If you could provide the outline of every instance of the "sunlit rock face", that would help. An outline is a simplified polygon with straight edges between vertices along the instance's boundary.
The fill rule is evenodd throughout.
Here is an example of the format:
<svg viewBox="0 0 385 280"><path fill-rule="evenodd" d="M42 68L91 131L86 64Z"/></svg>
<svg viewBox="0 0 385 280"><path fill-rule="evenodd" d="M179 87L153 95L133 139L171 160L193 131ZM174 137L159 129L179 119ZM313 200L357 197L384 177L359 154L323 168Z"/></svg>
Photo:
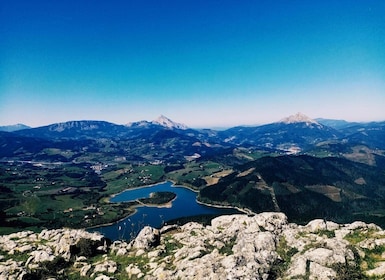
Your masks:
<svg viewBox="0 0 385 280"><path fill-rule="evenodd" d="M146 226L133 241L117 241L111 244L100 234L68 229L44 230L40 233L25 231L0 237L0 279L39 279L50 278L54 279L70 276L74 278L84 277L92 279L115 279L119 278L136 279L303 279L361 279L366 276L385 277L385 266L382 261L385 250L385 231L373 224L358 222L342 225L319 219L302 226L288 222L284 213L270 212L250 216L246 215L233 215L217 217L207 226L192 221L182 226L168 226L159 230Z"/></svg>

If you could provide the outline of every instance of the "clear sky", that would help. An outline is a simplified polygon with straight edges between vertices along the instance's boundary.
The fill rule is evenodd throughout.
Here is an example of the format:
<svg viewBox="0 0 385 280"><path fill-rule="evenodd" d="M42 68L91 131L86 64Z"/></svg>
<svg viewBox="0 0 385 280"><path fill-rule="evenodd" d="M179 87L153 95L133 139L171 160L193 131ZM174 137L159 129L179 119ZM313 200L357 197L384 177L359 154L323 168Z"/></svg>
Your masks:
<svg viewBox="0 0 385 280"><path fill-rule="evenodd" d="M142 0L138 1L60 0L6 0L0 2L0 125L20 123L36 126L71 120L104 120L120 124L142 120L152 120L161 114L192 127L229 126L247 124L259 124L276 121L294 113L301 112L313 118L320 117L356 121L385 120L385 0L305 0L301 1L277 0L232 1L224 0Z"/></svg>

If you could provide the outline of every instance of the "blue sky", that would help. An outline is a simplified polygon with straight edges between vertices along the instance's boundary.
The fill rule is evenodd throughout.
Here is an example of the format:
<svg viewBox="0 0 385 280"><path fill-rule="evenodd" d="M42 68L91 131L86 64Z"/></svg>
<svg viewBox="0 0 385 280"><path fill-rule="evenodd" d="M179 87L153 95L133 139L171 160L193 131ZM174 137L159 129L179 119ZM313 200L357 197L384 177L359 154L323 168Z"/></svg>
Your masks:
<svg viewBox="0 0 385 280"><path fill-rule="evenodd" d="M298 111L314 118L319 117L356 121L385 120L385 0L332 1L226 1L175 0L111 1L52 0L46 1L13 0L0 2L0 125L19 123L35 126L71 120L103 120L123 124L144 119L151 120L161 114L192 127L212 127L273 122Z"/></svg>

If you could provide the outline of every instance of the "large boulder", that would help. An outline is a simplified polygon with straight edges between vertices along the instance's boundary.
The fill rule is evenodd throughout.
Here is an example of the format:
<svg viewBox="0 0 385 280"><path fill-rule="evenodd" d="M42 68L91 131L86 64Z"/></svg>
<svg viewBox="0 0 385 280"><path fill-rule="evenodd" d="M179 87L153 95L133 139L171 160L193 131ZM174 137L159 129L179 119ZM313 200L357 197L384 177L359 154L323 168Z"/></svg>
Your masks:
<svg viewBox="0 0 385 280"><path fill-rule="evenodd" d="M145 226L139 233L137 237L135 239L132 244L133 248L147 250L160 244L160 233L158 229L153 228L149 226Z"/></svg>

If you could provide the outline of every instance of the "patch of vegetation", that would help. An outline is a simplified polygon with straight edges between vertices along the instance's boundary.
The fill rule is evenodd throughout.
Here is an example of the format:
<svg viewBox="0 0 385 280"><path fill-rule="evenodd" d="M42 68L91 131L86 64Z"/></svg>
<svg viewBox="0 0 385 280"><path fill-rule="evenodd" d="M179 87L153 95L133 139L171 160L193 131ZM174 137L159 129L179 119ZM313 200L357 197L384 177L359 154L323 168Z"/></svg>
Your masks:
<svg viewBox="0 0 385 280"><path fill-rule="evenodd" d="M79 256L92 257L97 255L98 253L97 249L100 245L101 247L105 241L104 239L100 241L83 238L81 238L75 245L71 246L70 250L71 254L77 255Z"/></svg>
<svg viewBox="0 0 385 280"><path fill-rule="evenodd" d="M182 248L183 246L182 244L174 239L173 239L172 235L168 234L164 236L164 241L165 249L161 256L168 256L178 249Z"/></svg>
<svg viewBox="0 0 385 280"><path fill-rule="evenodd" d="M362 271L361 265L362 261L360 256L357 250L354 246L349 246L349 249L353 251L354 257L354 261L352 262L345 259L345 263L337 263L332 266L332 269L336 272L337 276L336 280L348 280L355 279L360 280L373 279L366 276Z"/></svg>
<svg viewBox="0 0 385 280"><path fill-rule="evenodd" d="M233 253L232 249L235 244L236 238L236 236L233 236L233 237L226 242L225 242L223 247L222 247L218 250L220 254L228 256L228 255L232 255Z"/></svg>
<svg viewBox="0 0 385 280"><path fill-rule="evenodd" d="M22 262L25 263L28 259L31 256L27 253L22 253L17 251L13 254L12 255L8 254L8 252L0 250L0 255L4 257L3 258L2 261L11 259L18 262Z"/></svg>
<svg viewBox="0 0 385 280"><path fill-rule="evenodd" d="M57 256L51 261L47 261L40 263L40 264L39 268L33 269L23 276L22 280L36 280L54 278L58 280L62 280L67 279L67 274L66 276L65 270L72 264L71 262L67 262L63 257L59 256Z"/></svg>
<svg viewBox="0 0 385 280"><path fill-rule="evenodd" d="M348 241L349 243L354 245L363 241L371 237L375 234L376 230L374 229L358 229L354 230L345 236L344 239Z"/></svg>
<svg viewBox="0 0 385 280"><path fill-rule="evenodd" d="M140 269L142 273L146 274L149 270L148 264L150 260L145 256L147 255L135 256L131 255L127 256L122 256L110 255L109 259L117 263L117 271L112 275L114 279L120 280L131 279L137 279L134 277L129 278L127 273L124 269L130 265L130 264L134 264Z"/></svg>
<svg viewBox="0 0 385 280"><path fill-rule="evenodd" d="M328 238L334 238L335 236L335 232L331 230L321 229L317 231L316 234L320 236L326 236Z"/></svg>
<svg viewBox="0 0 385 280"><path fill-rule="evenodd" d="M166 262L167 268L168 269L174 269L175 267L173 264L174 259L173 255L175 251L183 247L183 245L178 241L174 239L173 238L171 234L167 234L162 237L163 239L164 249L159 256L159 258L163 258L171 256L171 258L170 260Z"/></svg>
<svg viewBox="0 0 385 280"><path fill-rule="evenodd" d="M79 271L70 271L67 275L67 280L89 280L90 278L86 276L81 276Z"/></svg>
<svg viewBox="0 0 385 280"><path fill-rule="evenodd" d="M297 249L293 247L289 247L286 240L284 236L281 236L278 242L276 249L276 251L279 256L273 264L270 271L269 275L268 280L273 280L284 276L284 272L287 270L291 262L291 258L299 251Z"/></svg>
<svg viewBox="0 0 385 280"><path fill-rule="evenodd" d="M362 265L368 269L373 269L375 268L377 263L380 262L384 261L384 259L382 256L382 255L385 251L385 246L381 245L383 246L376 245L373 249L363 249L364 253L365 251L365 256L362 261Z"/></svg>

